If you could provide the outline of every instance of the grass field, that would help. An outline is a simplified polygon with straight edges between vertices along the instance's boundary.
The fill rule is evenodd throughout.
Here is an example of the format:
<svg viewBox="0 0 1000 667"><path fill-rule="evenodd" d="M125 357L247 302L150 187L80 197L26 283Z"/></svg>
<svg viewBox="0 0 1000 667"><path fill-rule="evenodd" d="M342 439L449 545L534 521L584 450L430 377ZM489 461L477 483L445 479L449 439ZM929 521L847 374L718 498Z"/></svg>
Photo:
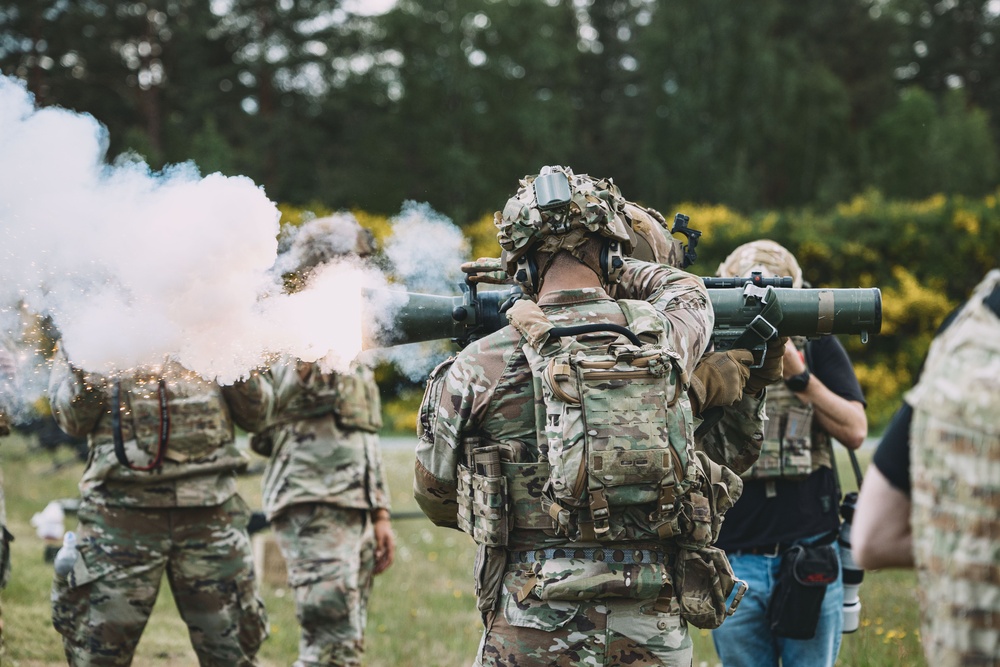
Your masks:
<svg viewBox="0 0 1000 667"><path fill-rule="evenodd" d="M422 518L395 520L398 546L395 565L375 581L368 626L367 664L373 667L459 667L471 664L481 631L470 584L474 544L465 534L437 528ZM29 519L52 499L76 497L82 464L72 462L56 467L53 455L37 451L30 440L16 436L0 441L0 465L3 469L9 527L17 539L13 546L14 571L10 585L1 593L6 651L1 664L16 667L45 667L65 664L59 635L51 628L49 598L52 575L51 565L43 562L44 547ZM916 631L918 614L914 592L915 579L911 572L867 572L861 591L863 624L858 632L845 636L838 665L853 667L910 667L924 664ZM165 584L139 646L135 667L198 664ZM295 660L298 636L292 597L286 587L264 583L262 590L270 617L271 634L260 652L263 667L288 666ZM418 511L411 495L413 450L407 447L387 449L384 454L389 473L395 511L399 516ZM692 629L695 645L695 666L718 664L708 632ZM241 491L252 507L259 507L259 476L251 475L241 479ZM847 467L843 468L842 480L854 480ZM65 462L71 455L66 450L55 457Z"/></svg>

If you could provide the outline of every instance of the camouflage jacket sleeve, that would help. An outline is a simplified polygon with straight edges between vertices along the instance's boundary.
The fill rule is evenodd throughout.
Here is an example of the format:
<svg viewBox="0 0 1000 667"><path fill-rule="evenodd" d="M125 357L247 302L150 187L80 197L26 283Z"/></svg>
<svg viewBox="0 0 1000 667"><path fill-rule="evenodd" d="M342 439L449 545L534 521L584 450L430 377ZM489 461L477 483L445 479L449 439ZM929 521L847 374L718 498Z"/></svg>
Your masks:
<svg viewBox="0 0 1000 667"><path fill-rule="evenodd" d="M765 390L759 398L745 393L742 399L733 405L723 408L723 418L701 436L696 437L695 446L696 450L704 451L714 462L727 467L737 474L741 474L750 468L759 456L763 440L763 425L765 418Z"/></svg>
<svg viewBox="0 0 1000 667"><path fill-rule="evenodd" d="M265 427L273 402L273 390L263 373L259 371L253 371L248 378L222 387L222 393L229 408L234 422L243 429L249 432L256 432Z"/></svg>
<svg viewBox="0 0 1000 667"><path fill-rule="evenodd" d="M616 299L647 300L662 313L678 349L683 367L690 373L708 347L715 321L707 290L701 278L678 269L628 258L625 263L625 270L619 283L612 288L610 295Z"/></svg>
<svg viewBox="0 0 1000 667"><path fill-rule="evenodd" d="M62 430L73 437L85 437L93 431L106 408L105 380L101 376L85 373L72 367L61 349L54 355L49 383L48 394L53 415Z"/></svg>
<svg viewBox="0 0 1000 667"><path fill-rule="evenodd" d="M414 496L421 509L436 525L457 528L457 467L461 453L459 432L448 417L455 411L444 402L453 400L447 397L446 386L453 383L448 380L455 359L451 358L435 368L428 379L419 413L417 428L418 440L415 456Z"/></svg>
<svg viewBox="0 0 1000 667"><path fill-rule="evenodd" d="M496 394L520 348L521 335L512 327L505 328L465 348L455 359L446 361L435 369L429 378L419 416L415 470L414 495L423 512L437 525L457 527L457 506L456 501L458 464L463 460L465 437L484 436L483 426L488 413L496 417L501 408L494 405ZM509 423L517 419L500 419L501 422ZM503 437L498 434L489 437ZM531 401L532 416L534 405Z"/></svg>

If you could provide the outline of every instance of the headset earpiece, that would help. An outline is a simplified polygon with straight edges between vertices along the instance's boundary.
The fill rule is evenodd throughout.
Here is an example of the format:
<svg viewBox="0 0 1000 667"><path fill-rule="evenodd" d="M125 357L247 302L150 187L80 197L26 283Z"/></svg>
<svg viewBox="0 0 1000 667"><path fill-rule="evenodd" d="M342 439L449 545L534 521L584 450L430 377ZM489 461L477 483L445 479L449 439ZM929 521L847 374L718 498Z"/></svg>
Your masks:
<svg viewBox="0 0 1000 667"><path fill-rule="evenodd" d="M602 247L600 258L600 265L604 280L609 285L618 283L624 270L624 255L621 243L616 240L610 240Z"/></svg>
<svg viewBox="0 0 1000 667"><path fill-rule="evenodd" d="M527 253L518 259L515 272L513 279L521 288L527 294L532 295L536 294L539 284L538 268L533 253Z"/></svg>

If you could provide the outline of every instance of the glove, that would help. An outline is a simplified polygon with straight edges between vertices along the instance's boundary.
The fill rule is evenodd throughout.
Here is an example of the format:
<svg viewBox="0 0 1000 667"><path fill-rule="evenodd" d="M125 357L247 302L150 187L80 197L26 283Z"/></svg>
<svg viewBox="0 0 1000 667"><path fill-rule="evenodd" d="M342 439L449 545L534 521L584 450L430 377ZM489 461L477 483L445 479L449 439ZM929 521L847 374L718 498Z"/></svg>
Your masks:
<svg viewBox="0 0 1000 667"><path fill-rule="evenodd" d="M782 361L788 337L778 337L770 340L767 345L761 367L750 370L750 376L745 385L745 391L753 395L757 395L767 386L782 380Z"/></svg>
<svg viewBox="0 0 1000 667"><path fill-rule="evenodd" d="M481 283L496 284L502 285L512 283L500 258L480 258L474 261L463 263L460 268L464 273L469 274L469 282L477 284Z"/></svg>
<svg viewBox="0 0 1000 667"><path fill-rule="evenodd" d="M753 362L753 354L749 350L736 349L725 352L713 352L702 357L694 371L689 390L689 395L695 416L701 416L704 411L714 407L731 405L742 398L745 384L751 373L749 367Z"/></svg>

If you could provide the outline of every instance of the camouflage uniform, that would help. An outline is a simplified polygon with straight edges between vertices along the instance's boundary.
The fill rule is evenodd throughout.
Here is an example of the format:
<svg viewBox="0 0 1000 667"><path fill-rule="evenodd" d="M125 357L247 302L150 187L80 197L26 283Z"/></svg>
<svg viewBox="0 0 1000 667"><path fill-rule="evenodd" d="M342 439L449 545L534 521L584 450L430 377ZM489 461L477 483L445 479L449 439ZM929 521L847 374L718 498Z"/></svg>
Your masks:
<svg viewBox="0 0 1000 667"><path fill-rule="evenodd" d="M120 384L72 368L60 352L54 361L49 393L55 417L68 434L88 437L90 455L80 486L82 498L78 531L79 556L71 573L54 581L52 595L54 627L61 633L70 665L128 665L155 602L164 571L201 665L251 665L267 631L265 610L258 594L247 530L248 508L236 492L236 473L246 467L246 459L235 446L233 422L248 430L259 428L266 409L268 386L257 377L223 388L169 361L158 369L142 369L121 379ZM116 419L128 467L119 460L115 450ZM169 436L161 438L162 410L169 417ZM163 461L148 471L134 469L155 460L160 452ZM113 405L116 393L120 402L118 411Z"/></svg>
<svg viewBox="0 0 1000 667"><path fill-rule="evenodd" d="M1000 283L1000 270L990 272L954 320L932 343L919 383L907 394L907 402L915 409L910 431L912 452L912 518L914 554L920 583L919 592L922 610L921 638L928 664L943 667L1000 665L1000 573L1000 421L1000 319L982 302Z"/></svg>
<svg viewBox="0 0 1000 667"><path fill-rule="evenodd" d="M477 657L477 665L579 665L636 664L689 665L692 645L667 576L640 584L646 591L641 600L615 597L581 600L547 600L526 593L536 581L537 565L554 558L585 575L591 568L601 569L600 558L624 563L669 560L671 548L637 518L613 517L631 525L629 538L605 550L602 545L570 542L553 534L549 517L540 511L541 481L536 470L540 455L536 431L536 412L539 408L521 335L510 326L465 348L457 357L436 369L429 381L420 413L419 440L416 455L415 495L423 511L438 525L458 527L458 467L470 438L483 445L500 445L505 449L504 474L517 471L509 486L514 517L506 548L480 545L475 569L476 589L486 628ZM628 260L618 293L653 295L684 369L690 373L707 344L714 318L701 279L669 268ZM564 326L592 322L626 323L621 306L602 289L590 288L549 293L538 301L547 318ZM603 573L595 572L590 589L601 589ZM552 573L555 582L568 573Z"/></svg>
<svg viewBox="0 0 1000 667"><path fill-rule="evenodd" d="M301 634L297 665L360 665L375 558L375 540L371 516L377 509L390 509L377 433L381 425L379 392L371 369L358 364L346 373L323 373L317 364L289 361L270 368L276 406L270 427L254 438L254 449L270 457L263 479L263 504L288 566L289 584L294 589Z"/></svg>

